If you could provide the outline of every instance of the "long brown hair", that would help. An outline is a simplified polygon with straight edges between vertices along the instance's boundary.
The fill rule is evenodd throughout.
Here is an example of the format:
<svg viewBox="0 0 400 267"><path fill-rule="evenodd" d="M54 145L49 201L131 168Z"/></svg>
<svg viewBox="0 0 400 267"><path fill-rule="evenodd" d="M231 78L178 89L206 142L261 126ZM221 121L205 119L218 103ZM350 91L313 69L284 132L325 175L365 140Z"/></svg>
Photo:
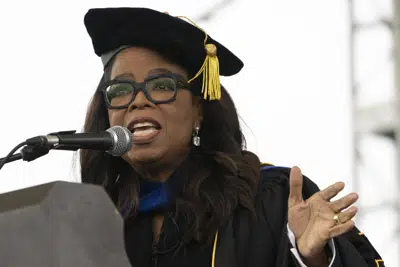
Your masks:
<svg viewBox="0 0 400 267"><path fill-rule="evenodd" d="M177 170L179 183L183 183L179 194L174 204L175 215L185 219L182 242L186 243L194 239L199 242L210 240L218 227L225 223L232 215L235 209L239 207L244 208L254 214L254 199L258 181L260 164L258 157L252 153L245 150L246 143L240 127L239 118L233 101L228 92L222 86L222 96L220 101L202 101L203 119L200 132L201 146L192 148L189 157ZM100 185L104 187L120 211L128 206L129 217L136 216L139 204L139 184L142 177L121 158L113 157L103 152L87 150L82 150L80 156L82 182ZM84 131L89 132L103 131L109 128L108 113L104 102L102 93L97 89L90 103L86 117ZM104 73L99 85L110 79L111 63Z"/></svg>

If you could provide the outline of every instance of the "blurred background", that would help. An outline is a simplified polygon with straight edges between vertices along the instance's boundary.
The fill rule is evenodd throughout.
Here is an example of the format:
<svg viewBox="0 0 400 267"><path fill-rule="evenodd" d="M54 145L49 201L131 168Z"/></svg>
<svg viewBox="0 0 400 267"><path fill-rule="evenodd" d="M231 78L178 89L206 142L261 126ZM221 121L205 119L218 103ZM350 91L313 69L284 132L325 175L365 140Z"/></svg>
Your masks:
<svg viewBox="0 0 400 267"><path fill-rule="evenodd" d="M360 211L355 222L369 238L389 266L399 266L400 245L399 240L399 170L400 132L398 94L400 90L400 0L307 0L303 1L291 0L187 0L107 1L103 0L67 1L14 1L0 2L0 94L0 156L5 156L14 146L30 137L63 130L81 130L88 103L101 77L102 67L100 60L94 53L83 23L83 16L90 7L126 6L147 7L168 12L172 15L185 15L193 19L213 37L220 41L241 58L245 64L243 71L236 76L221 79L232 95L242 118L249 149L257 153L263 161L284 166L299 165L305 174L323 188L339 180L347 183L343 194L355 191L361 195L358 205ZM64 151L53 151L48 155L30 163L16 162L6 165L0 172L0 193L58 180L80 182L79 167L74 164L73 153Z"/></svg>

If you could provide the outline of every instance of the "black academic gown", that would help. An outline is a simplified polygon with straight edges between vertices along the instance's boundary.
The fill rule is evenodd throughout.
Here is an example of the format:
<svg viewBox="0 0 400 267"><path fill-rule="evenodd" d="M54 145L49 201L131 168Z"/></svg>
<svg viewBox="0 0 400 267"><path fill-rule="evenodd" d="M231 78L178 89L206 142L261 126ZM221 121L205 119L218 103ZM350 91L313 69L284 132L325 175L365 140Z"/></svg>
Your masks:
<svg viewBox="0 0 400 267"><path fill-rule="evenodd" d="M289 192L289 168L274 168L266 170L261 170L261 178L255 203L257 218L255 222L247 212L238 208L228 223L219 229L215 257L215 267L285 267L300 266L290 250L292 248L287 233L287 204ZM125 239L127 253L133 267L181 267L185 266L196 267L212 267L213 244L201 245L193 243L177 251L177 247L180 236L180 222L174 220L166 213L162 232L158 243L153 245L152 222L152 214L139 215L136 219L127 219L125 226ZM383 261L366 237L355 228L348 233L334 239L336 254L332 267L384 267ZM303 189L304 198L308 198L320 189L309 179L304 176Z"/></svg>

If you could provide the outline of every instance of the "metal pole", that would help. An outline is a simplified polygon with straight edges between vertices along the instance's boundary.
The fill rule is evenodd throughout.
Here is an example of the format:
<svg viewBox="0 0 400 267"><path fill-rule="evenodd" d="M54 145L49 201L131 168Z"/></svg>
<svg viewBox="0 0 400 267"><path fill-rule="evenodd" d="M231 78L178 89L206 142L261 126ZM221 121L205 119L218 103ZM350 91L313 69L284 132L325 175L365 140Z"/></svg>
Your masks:
<svg viewBox="0 0 400 267"><path fill-rule="evenodd" d="M357 127L357 104L358 100L357 87L357 83L355 79L355 39L356 35L357 27L355 19L354 4L354 0L348 0L348 13L350 29L349 32L349 82L351 92L351 108L350 112L351 114L353 151L352 152L352 191L359 192L360 188L359 183L360 178L358 169L359 165L359 133ZM357 217L361 218L361 211L359 211Z"/></svg>
<svg viewBox="0 0 400 267"><path fill-rule="evenodd" d="M395 91L395 103L397 119L399 119L400 111L400 105L399 107L400 99L400 26L400 0L393 0L393 25L392 23L393 31L393 47L392 52L393 50L394 68L394 75L395 83L394 81ZM397 120L395 128L395 137L397 152L400 153L400 124ZM396 174L400 177L400 172ZM397 167L400 167L399 163ZM400 163L400 161L397 162Z"/></svg>
<svg viewBox="0 0 400 267"><path fill-rule="evenodd" d="M397 155L396 164L396 177L395 181L397 184L397 188L399 188L400 182L400 119L400 70L400 0L393 0L393 17L392 21L393 37L393 48L394 72L395 102L394 104L396 116L396 124L394 127L394 140L396 148ZM397 221L397 232L400 228L400 215L398 210L396 210L398 218ZM397 204L400 200L400 195L397 195Z"/></svg>

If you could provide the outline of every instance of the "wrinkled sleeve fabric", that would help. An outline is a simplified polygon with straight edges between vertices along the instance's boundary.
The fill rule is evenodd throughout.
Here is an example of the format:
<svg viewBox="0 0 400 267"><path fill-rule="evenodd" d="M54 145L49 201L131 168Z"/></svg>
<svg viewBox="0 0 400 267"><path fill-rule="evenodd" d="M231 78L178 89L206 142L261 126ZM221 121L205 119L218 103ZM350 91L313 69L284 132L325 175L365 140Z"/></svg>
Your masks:
<svg viewBox="0 0 400 267"><path fill-rule="evenodd" d="M256 205L257 223L253 225L249 245L249 255L266 264L271 264L273 261L274 266L294 266L305 267L295 245L295 241L290 238L291 233L287 226L287 204L289 193L289 179L290 169L282 167L270 167L261 169L259 189L256 199ZM364 234L363 235L355 226L351 231L341 236L332 239L328 244L332 254L327 266L334 267L381 267L385 266L383 260ZM303 186L303 197L307 199L319 190L318 186L304 175ZM264 250L261 246L268 248L268 251ZM259 265L254 262L255 266Z"/></svg>

